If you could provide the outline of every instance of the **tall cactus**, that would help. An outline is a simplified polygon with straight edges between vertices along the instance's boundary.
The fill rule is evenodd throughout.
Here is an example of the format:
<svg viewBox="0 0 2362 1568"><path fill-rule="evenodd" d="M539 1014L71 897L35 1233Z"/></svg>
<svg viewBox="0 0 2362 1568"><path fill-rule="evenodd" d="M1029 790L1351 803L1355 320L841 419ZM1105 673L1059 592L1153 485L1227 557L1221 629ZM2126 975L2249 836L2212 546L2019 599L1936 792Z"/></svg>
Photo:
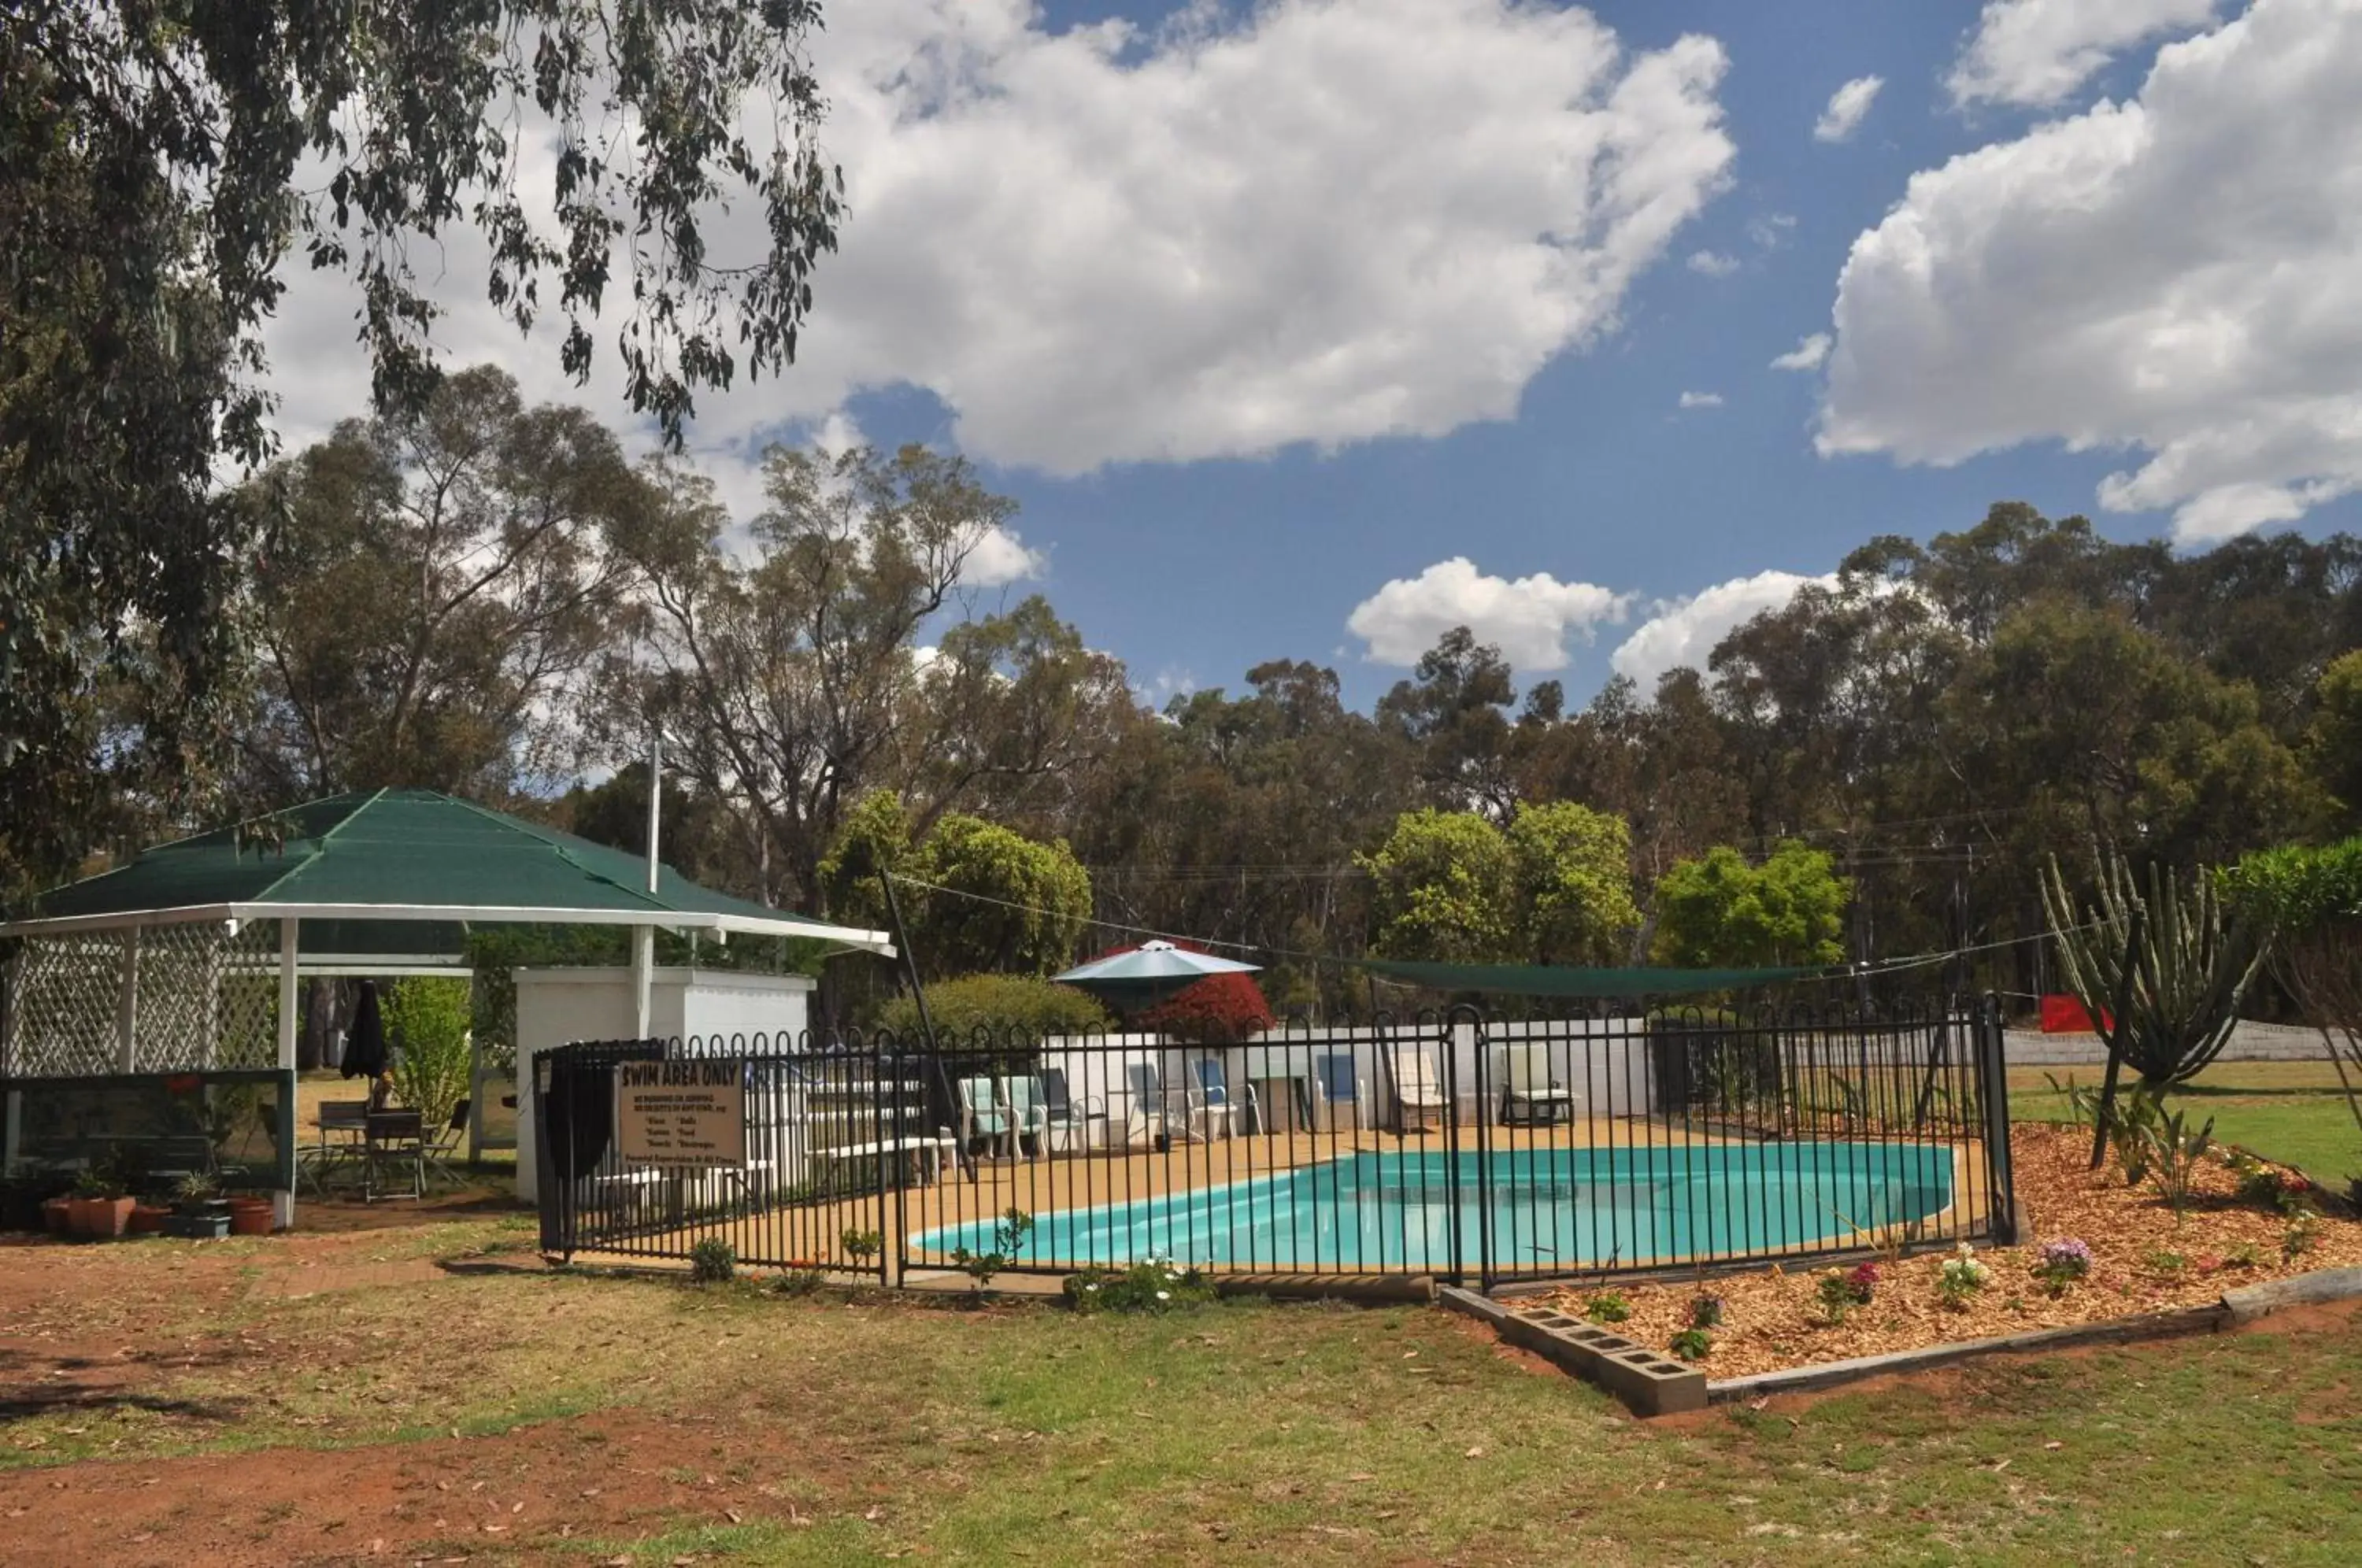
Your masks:
<svg viewBox="0 0 2362 1568"><path fill-rule="evenodd" d="M2213 1061L2230 1038L2240 1005L2266 956L2261 927L2241 912L2226 915L2211 878L2202 871L2185 888L2169 868L2152 866L2146 900L2128 864L2112 852L2103 858L2098 905L2087 920L2071 897L2054 856L2041 889L2067 985L2095 1020L2122 1006L2111 1043L2151 1088L2186 1082ZM2146 911L2136 933L2135 911ZM2125 973L2129 950L2133 972Z"/></svg>

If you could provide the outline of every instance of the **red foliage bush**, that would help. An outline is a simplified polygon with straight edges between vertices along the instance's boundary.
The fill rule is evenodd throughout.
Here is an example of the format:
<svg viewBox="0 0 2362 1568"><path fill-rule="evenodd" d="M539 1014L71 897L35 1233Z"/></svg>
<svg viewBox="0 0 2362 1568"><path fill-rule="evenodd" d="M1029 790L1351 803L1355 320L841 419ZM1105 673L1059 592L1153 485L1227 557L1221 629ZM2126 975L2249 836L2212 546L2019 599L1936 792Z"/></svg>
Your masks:
<svg viewBox="0 0 2362 1568"><path fill-rule="evenodd" d="M1158 1031L1188 1043L1201 1044L1232 1044L1257 1032L1273 1027L1276 1019L1251 973L1216 974L1197 981L1160 1002L1125 1014L1127 1029ZM1129 945L1108 950L1101 957L1130 950ZM1174 945L1202 952L1183 943Z"/></svg>

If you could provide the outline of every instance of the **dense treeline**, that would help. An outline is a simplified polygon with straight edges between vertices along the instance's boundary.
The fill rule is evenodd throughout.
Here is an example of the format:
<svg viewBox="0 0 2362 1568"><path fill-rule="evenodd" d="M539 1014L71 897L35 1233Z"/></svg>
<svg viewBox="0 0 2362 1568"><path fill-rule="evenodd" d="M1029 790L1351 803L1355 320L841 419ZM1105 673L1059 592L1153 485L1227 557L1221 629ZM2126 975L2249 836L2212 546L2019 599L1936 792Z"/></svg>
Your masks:
<svg viewBox="0 0 2362 1568"><path fill-rule="evenodd" d="M185 748L183 805L133 824L149 838L193 818L266 811L322 790L409 783L477 794L636 847L650 734L662 734L671 800L665 853L690 875L788 907L874 920L874 882L845 845L946 875L1022 875L1056 892L1054 927L944 934L982 956L1087 945L1076 916L1300 955L1349 953L1451 926L1456 956L1614 963L1697 953L1697 921L1669 933L1664 919L1794 843L1766 888L1789 900L1796 856L1825 855L1850 900L1794 902L1797 937L1762 949L1867 957L1977 946L1976 982L2038 989L2043 944L2016 941L2047 929L2037 871L2051 859L2087 879L2103 849L2183 867L2351 826L2362 788L2362 541L2253 536L2186 557L2004 503L1965 530L1864 544L1835 576L1727 635L1704 670L1677 669L1647 692L1618 678L1579 708L1551 680L1523 690L1496 651L1455 630L1366 714L1346 707L1334 671L1289 659L1253 665L1242 684L1143 708L1122 670L1036 597L990 606L966 585L971 561L1012 512L959 459L927 451L771 454L764 514L735 531L706 482L672 461L628 462L613 436L578 410L525 406L502 373L455 375L418 416L351 423L246 488L266 544L237 601L245 657L234 713L213 746ZM1284 958L1269 978L1276 1005L1341 999L1343 974ZM1436 913L1413 868L1440 860L1477 887L1478 914ZM93 851L122 828L116 808L57 824L58 843ZM2 873L22 887L71 872L71 857L21 853ZM1088 882L993 836L992 825L1068 853Z"/></svg>

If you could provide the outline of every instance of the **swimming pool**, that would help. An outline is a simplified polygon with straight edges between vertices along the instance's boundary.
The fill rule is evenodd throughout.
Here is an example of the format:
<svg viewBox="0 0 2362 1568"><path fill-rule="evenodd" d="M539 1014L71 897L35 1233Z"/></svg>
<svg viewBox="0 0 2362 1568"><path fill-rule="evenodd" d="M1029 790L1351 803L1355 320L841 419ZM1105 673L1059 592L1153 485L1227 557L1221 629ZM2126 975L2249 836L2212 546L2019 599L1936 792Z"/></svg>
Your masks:
<svg viewBox="0 0 2362 1568"><path fill-rule="evenodd" d="M1166 1256L1187 1264L1239 1271L1414 1272L1490 1267L1497 1273L1650 1264L1727 1254L1804 1252L1849 1241L1855 1231L1935 1216L1953 1203L1953 1149L1943 1144L1797 1143L1445 1152L1363 1153L1264 1177L1118 1204L1041 1214L1014 1258L1019 1264L1081 1266ZM915 1245L939 1256L963 1245L980 1252L992 1246L991 1220L923 1231Z"/></svg>

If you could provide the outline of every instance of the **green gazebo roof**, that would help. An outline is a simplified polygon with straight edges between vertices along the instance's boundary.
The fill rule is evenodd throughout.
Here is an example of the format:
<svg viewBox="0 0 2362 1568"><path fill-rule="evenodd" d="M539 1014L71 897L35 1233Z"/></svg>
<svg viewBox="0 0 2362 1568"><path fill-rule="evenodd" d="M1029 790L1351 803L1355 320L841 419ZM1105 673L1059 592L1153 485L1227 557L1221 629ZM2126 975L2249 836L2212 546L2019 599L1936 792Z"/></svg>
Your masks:
<svg viewBox="0 0 2362 1568"><path fill-rule="evenodd" d="M32 935L208 919L327 922L367 941L338 947L385 951L391 937L381 922L401 922L421 937L417 951L447 950L458 928L476 924L654 925L680 930L801 937L890 953L888 933L833 925L709 890L660 866L656 892L649 892L646 859L431 790L387 790L335 796L145 851L123 866L43 894L27 917L0 925L0 934Z"/></svg>

